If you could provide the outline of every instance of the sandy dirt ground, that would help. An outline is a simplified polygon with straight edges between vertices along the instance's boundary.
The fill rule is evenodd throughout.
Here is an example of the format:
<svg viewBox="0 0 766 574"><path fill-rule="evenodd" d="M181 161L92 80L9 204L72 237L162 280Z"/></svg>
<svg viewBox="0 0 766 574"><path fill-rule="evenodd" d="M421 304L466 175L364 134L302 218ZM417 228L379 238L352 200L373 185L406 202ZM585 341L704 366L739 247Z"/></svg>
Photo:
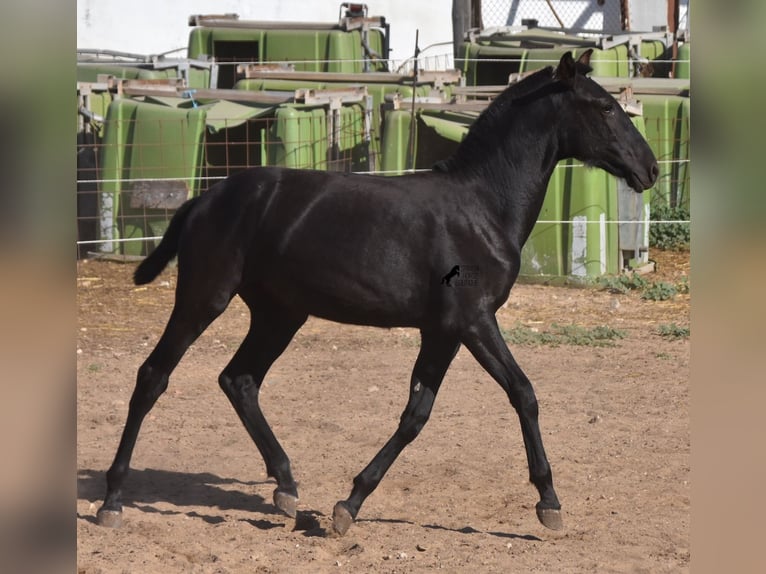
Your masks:
<svg viewBox="0 0 766 574"><path fill-rule="evenodd" d="M274 486L257 451L216 382L247 329L249 312L239 299L194 344L171 377L170 386L143 424L125 491L124 525L119 529L100 528L94 519L105 489L105 476L119 441L137 369L156 342L172 307L176 271L169 269L152 284L138 288L129 281L134 264L84 260L78 264L78 486L78 573L198 573L447 572L689 572L690 559L690 494L689 339L671 340L656 333L661 325L689 326L690 295L682 294L669 301L645 301L637 293L617 294L605 290L518 284L498 316L501 326L549 330L553 325L608 326L626 334L611 347L510 345L534 385L539 399L541 428L566 522L563 532L548 531L535 519L536 490L530 485L518 419L502 391L462 348L448 372L428 426L403 453L362 508L358 520L343 538L331 534L332 505L349 494L352 480L394 431L407 398L410 372L418 349L418 332L404 329L385 330L339 325L311 318L268 374L260 397L264 412L291 458L301 497L297 520L282 515L270 504ZM689 253L655 253L658 270L647 280L675 282L689 275Z"/></svg>

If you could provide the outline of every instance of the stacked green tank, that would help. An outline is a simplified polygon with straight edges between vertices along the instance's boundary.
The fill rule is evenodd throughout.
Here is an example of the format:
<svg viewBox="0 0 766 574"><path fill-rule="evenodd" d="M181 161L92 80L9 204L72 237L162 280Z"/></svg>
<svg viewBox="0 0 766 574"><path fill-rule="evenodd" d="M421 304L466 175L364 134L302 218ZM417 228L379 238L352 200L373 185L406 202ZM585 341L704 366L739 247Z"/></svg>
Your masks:
<svg viewBox="0 0 766 574"><path fill-rule="evenodd" d="M172 61L159 57L83 55L77 67L78 87L87 92L89 109L83 110L81 97L78 103L78 142L86 114L93 140L90 144L97 152L98 239L102 242L93 249L139 256L152 249L152 242L127 240L161 236L174 210L184 201L230 173L256 165L361 171L370 168L371 159L378 154L376 141L369 137L379 113L369 109L372 99L379 103L384 91L376 89L371 100L304 103L289 97L271 105L254 105L247 96L248 91L276 93L318 86L308 83L253 86L245 82L235 87L241 96L226 89L234 88L240 73L231 61L255 63L291 61L295 70L328 73L361 73L386 69L388 52L385 20L348 9L337 24L301 24L286 28L274 23L241 22L237 17L193 17L195 26L190 33L186 60ZM133 80L134 92L114 88L118 80ZM186 90L172 88L182 84Z"/></svg>

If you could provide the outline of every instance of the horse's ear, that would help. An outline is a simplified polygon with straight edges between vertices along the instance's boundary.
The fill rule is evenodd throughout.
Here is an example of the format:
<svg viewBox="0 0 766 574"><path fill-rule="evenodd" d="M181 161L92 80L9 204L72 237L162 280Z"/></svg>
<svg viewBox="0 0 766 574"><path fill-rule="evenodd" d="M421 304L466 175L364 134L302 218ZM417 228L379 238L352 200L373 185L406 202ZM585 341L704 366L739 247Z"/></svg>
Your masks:
<svg viewBox="0 0 766 574"><path fill-rule="evenodd" d="M593 53L593 49L588 49L580 55L577 61L577 66L579 74L585 75L591 72L592 68L590 64L591 57Z"/></svg>
<svg viewBox="0 0 766 574"><path fill-rule="evenodd" d="M563 54L561 58L555 73L558 80L566 84L572 84L577 73L576 63L573 58L572 53L568 51Z"/></svg>
<svg viewBox="0 0 766 574"><path fill-rule="evenodd" d="M590 61L593 51L593 49L589 49L587 50L581 54L577 61L578 64L581 64L585 66L590 67Z"/></svg>

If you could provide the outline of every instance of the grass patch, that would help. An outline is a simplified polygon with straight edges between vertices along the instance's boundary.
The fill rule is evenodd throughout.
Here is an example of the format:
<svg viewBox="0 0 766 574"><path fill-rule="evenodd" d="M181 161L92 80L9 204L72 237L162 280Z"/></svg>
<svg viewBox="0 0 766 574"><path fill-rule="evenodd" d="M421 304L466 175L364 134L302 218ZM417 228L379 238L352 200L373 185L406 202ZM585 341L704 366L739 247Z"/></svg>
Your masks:
<svg viewBox="0 0 766 574"><path fill-rule="evenodd" d="M663 301L673 299L678 292L677 286L666 282L656 282L658 283L653 283L643 291L641 298L656 301Z"/></svg>
<svg viewBox="0 0 766 574"><path fill-rule="evenodd" d="M649 287L649 282L640 275L634 272L630 274L622 274L615 276L607 276L598 278L598 283L603 289L608 290L613 293L625 294L634 290L641 291Z"/></svg>
<svg viewBox="0 0 766 574"><path fill-rule="evenodd" d="M683 327L679 326L674 323L660 325L657 331L657 334L665 338L673 340L682 339L690 338L690 327Z"/></svg>
<svg viewBox="0 0 766 574"><path fill-rule="evenodd" d="M678 293L687 294L691 293L688 279L685 275L678 284L674 284L665 282L649 282L640 275L634 272L630 274L623 274L616 276L608 276L597 278L598 285L603 289L616 294L626 294L631 291L640 292L643 299L658 301L662 301L673 299Z"/></svg>
<svg viewBox="0 0 766 574"><path fill-rule="evenodd" d="M517 323L512 329L500 329L506 342L517 345L538 346L544 345L551 346L571 345L597 347L612 347L616 345L615 341L625 337L625 332L613 328L606 325L588 328L573 324L565 325L552 324L550 330L539 330Z"/></svg>

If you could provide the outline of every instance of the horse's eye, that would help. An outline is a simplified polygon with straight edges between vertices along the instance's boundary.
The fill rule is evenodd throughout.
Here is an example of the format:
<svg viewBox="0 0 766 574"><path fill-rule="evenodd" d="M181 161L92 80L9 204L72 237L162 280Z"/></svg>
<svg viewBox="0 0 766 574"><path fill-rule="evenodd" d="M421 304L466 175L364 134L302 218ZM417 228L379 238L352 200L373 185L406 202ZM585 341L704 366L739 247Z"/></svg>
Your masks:
<svg viewBox="0 0 766 574"><path fill-rule="evenodd" d="M603 115L608 116L608 115L612 115L614 111L614 105L611 103L607 103L602 105L601 111Z"/></svg>

